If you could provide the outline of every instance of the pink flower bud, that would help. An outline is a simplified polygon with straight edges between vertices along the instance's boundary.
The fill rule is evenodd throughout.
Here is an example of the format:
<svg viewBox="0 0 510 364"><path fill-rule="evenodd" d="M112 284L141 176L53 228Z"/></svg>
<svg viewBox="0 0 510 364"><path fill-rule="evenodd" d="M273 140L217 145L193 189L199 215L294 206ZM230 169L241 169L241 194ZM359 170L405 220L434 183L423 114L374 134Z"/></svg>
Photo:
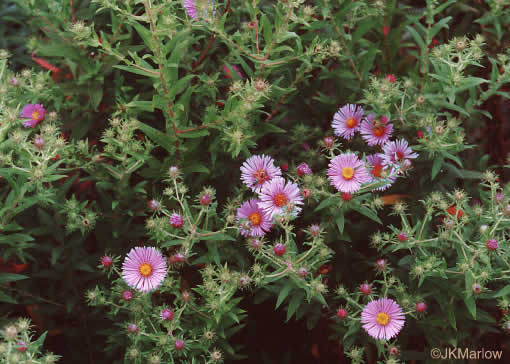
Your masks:
<svg viewBox="0 0 510 364"><path fill-rule="evenodd" d="M361 292L365 295L369 295L371 293L371 289L372 290L370 285L366 283L365 283L360 286L360 288Z"/></svg>
<svg viewBox="0 0 510 364"><path fill-rule="evenodd" d="M282 256L286 251L286 248L284 244L279 243L275 245L273 249L274 253L278 256Z"/></svg>
<svg viewBox="0 0 510 364"><path fill-rule="evenodd" d="M133 293L131 291L127 290L122 293L122 298L126 301L130 301L133 297Z"/></svg>
<svg viewBox="0 0 510 364"><path fill-rule="evenodd" d="M111 257L107 256L103 256L101 260L101 264L104 265L102 266L107 268L111 266L112 266L113 261Z"/></svg>
<svg viewBox="0 0 510 364"><path fill-rule="evenodd" d="M178 350L180 350L184 348L184 344L183 340L181 340L179 339L175 341L175 348Z"/></svg>
<svg viewBox="0 0 510 364"><path fill-rule="evenodd" d="M486 244L487 248L491 251L497 250L498 248L498 244L497 240L493 239L491 239L486 242Z"/></svg>
<svg viewBox="0 0 510 364"><path fill-rule="evenodd" d="M417 304L416 302L415 308L417 312L425 312L427 310L427 306L426 303L422 302L418 302Z"/></svg>
<svg viewBox="0 0 510 364"><path fill-rule="evenodd" d="M343 308L339 308L341 309L338 309L337 313L337 317L341 319L343 319L347 317L347 311Z"/></svg>
<svg viewBox="0 0 510 364"><path fill-rule="evenodd" d="M396 79L394 75L392 74L388 74L390 75L387 75L385 79L387 79L390 83L394 83Z"/></svg>

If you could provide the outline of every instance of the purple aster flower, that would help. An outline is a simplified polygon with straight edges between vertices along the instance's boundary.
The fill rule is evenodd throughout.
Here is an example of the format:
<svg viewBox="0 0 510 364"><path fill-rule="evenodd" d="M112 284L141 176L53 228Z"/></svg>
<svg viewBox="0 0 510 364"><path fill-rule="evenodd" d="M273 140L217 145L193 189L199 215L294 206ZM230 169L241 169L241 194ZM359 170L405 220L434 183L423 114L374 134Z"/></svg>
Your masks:
<svg viewBox="0 0 510 364"><path fill-rule="evenodd" d="M338 110L335 114L333 119L332 126L334 130L334 135L341 136L347 139L351 139L355 132L359 131L360 127L360 123L363 116L363 107L351 104L347 104Z"/></svg>
<svg viewBox="0 0 510 364"><path fill-rule="evenodd" d="M215 4L214 1L206 0L184 0L184 7L187 15L196 21L200 17L204 18L207 17L209 11L212 9L213 15L214 17L216 14Z"/></svg>
<svg viewBox="0 0 510 364"><path fill-rule="evenodd" d="M361 123L360 132L362 136L363 140L365 140L369 146L381 145L387 142L391 135L393 130L393 125L389 123L387 117L383 116L379 119L374 119L373 114L369 114Z"/></svg>
<svg viewBox="0 0 510 364"><path fill-rule="evenodd" d="M262 187L260 194L260 201L258 205L264 212L272 217L277 214L284 212L284 208L288 212L295 213L299 213L302 209L296 206L303 204L303 198L298 187L295 183L289 182L286 183L285 179L281 177L276 177Z"/></svg>
<svg viewBox="0 0 510 364"><path fill-rule="evenodd" d="M333 186L340 192L353 193L359 190L361 186L361 184L369 182L372 180L362 161L353 153L345 153L337 156L329 162L328 176Z"/></svg>
<svg viewBox="0 0 510 364"><path fill-rule="evenodd" d="M23 108L20 114L20 118L29 120L24 121L23 124L24 127L29 127L33 128L40 122L44 120L46 112L42 104L26 104Z"/></svg>
<svg viewBox="0 0 510 364"><path fill-rule="evenodd" d="M245 161L240 169L241 171L241 180L256 193L260 193L263 186L274 178L281 176L281 169L275 166L273 158L263 155L255 155Z"/></svg>
<svg viewBox="0 0 510 364"><path fill-rule="evenodd" d="M173 311L172 311L169 309L163 309L160 314L161 319L168 321L173 319L174 315Z"/></svg>
<svg viewBox="0 0 510 364"><path fill-rule="evenodd" d="M392 181L387 184L375 189L376 190L383 191L389 188L395 182L397 177L395 175L391 175L390 171L388 171L389 167L384 165L384 155L380 153L367 156L366 159L369 164L370 169L369 172L373 177L373 181L376 182L380 178L386 178Z"/></svg>
<svg viewBox="0 0 510 364"><path fill-rule="evenodd" d="M384 164L389 164L404 163L408 159L413 159L418 157L418 154L413 152L407 141L403 139L394 141L390 141L383 145L384 157Z"/></svg>
<svg viewBox="0 0 510 364"><path fill-rule="evenodd" d="M241 235L246 236L258 237L262 236L271 229L272 226L271 217L262 210L258 205L262 201L255 199L251 199L251 200L244 202L241 207L237 209L237 219L241 226Z"/></svg>
<svg viewBox="0 0 510 364"><path fill-rule="evenodd" d="M182 216L176 213L174 213L170 216L169 220L171 224L174 228L180 228L183 224L184 222Z"/></svg>
<svg viewBox="0 0 510 364"><path fill-rule="evenodd" d="M167 267L165 259L158 250L152 247L135 247L130 251L126 257L122 267L122 277L130 287L134 288L142 292L148 292L158 287L165 278Z"/></svg>
<svg viewBox="0 0 510 364"><path fill-rule="evenodd" d="M297 166L297 172L299 176L302 176L313 173L312 171L306 163L301 163L301 164Z"/></svg>
<svg viewBox="0 0 510 364"><path fill-rule="evenodd" d="M391 299L386 298L382 298L377 300L369 302L364 308L361 314L361 323L369 335L378 340L387 340L396 336L404 326L405 318L401 308L396 302Z"/></svg>

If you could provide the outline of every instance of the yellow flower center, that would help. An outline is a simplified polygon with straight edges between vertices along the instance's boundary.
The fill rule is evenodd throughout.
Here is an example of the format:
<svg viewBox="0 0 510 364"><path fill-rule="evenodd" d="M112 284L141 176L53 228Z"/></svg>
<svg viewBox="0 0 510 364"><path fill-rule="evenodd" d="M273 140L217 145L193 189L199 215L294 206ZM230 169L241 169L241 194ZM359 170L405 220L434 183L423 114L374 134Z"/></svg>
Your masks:
<svg viewBox="0 0 510 364"><path fill-rule="evenodd" d="M354 169L350 167L344 167L342 171L342 176L347 180L351 180L353 178L354 174Z"/></svg>
<svg viewBox="0 0 510 364"><path fill-rule="evenodd" d="M150 275L151 275L152 271L153 270L151 265L147 263L143 263L139 268L139 271L142 276L146 277Z"/></svg>
<svg viewBox="0 0 510 364"><path fill-rule="evenodd" d="M350 118L346 120L346 126L349 128L354 128L356 125L357 127L358 121L354 118Z"/></svg>
<svg viewBox="0 0 510 364"><path fill-rule="evenodd" d="M388 324L390 320L390 319L389 315L384 312L380 312L379 314L378 312L376 319L377 323L384 326Z"/></svg>
<svg viewBox="0 0 510 364"><path fill-rule="evenodd" d="M287 198L285 194L284 193L280 193L274 196L274 202L277 207L281 207L285 205L287 201Z"/></svg>
<svg viewBox="0 0 510 364"><path fill-rule="evenodd" d="M249 219L254 226L256 226L260 225L261 221L261 215L259 213L255 212L249 215Z"/></svg>
<svg viewBox="0 0 510 364"><path fill-rule="evenodd" d="M38 111L36 111L32 113L32 119L37 120L39 120L40 116L40 112Z"/></svg>

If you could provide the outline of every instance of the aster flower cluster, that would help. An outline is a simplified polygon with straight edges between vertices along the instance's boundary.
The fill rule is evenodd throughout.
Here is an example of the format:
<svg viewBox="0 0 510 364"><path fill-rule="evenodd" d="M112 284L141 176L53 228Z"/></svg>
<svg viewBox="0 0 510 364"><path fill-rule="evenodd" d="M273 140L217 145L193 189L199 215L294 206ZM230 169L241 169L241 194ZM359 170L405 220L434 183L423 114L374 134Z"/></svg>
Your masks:
<svg viewBox="0 0 510 364"><path fill-rule="evenodd" d="M16 321L10 322L4 326L0 332L0 362L7 364L30 363L53 364L59 362L60 356L49 353L42 353L43 340L34 340L34 334L30 320L25 318L20 318Z"/></svg>
<svg viewBox="0 0 510 364"><path fill-rule="evenodd" d="M407 142L403 139L393 141L389 140L394 128L385 115L376 119L372 113L365 117L363 108L358 105L349 104L340 108L334 116L332 124L335 134L348 140L352 139L356 132L360 131L363 139L369 146L377 146L382 148L382 152L376 153L366 157L366 162L362 161L353 153L345 153L335 156L329 163L328 176L332 184L339 192L352 194L360 190L363 185L373 182L387 182L375 188L381 191L389 188L396 179L397 175L411 167L411 159L417 158L418 154L412 151ZM325 147L332 152L334 147Z"/></svg>
<svg viewBox="0 0 510 364"><path fill-rule="evenodd" d="M281 168L274 166L274 161L271 157L264 155L255 155L244 162L241 168L241 179L245 185L258 195L258 199L251 199L243 203L237 212L237 220L240 225L241 233L244 236L260 237L269 231L276 217L281 218L290 219L297 216L301 209L299 206L303 204L303 198L299 188L296 183L286 181L282 176ZM309 171L302 166L305 173Z"/></svg>

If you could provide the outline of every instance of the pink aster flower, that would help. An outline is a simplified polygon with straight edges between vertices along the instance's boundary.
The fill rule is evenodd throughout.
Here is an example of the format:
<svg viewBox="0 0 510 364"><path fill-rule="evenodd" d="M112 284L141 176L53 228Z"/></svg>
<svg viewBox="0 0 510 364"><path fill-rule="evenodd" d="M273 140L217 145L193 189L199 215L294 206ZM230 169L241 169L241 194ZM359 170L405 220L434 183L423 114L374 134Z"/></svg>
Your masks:
<svg viewBox="0 0 510 364"><path fill-rule="evenodd" d="M394 141L390 141L383 145L384 157L384 164L391 164L404 163L405 160L417 158L418 154L413 152L407 141L403 139Z"/></svg>
<svg viewBox="0 0 510 364"><path fill-rule="evenodd" d="M330 161L328 171L328 177L330 180L332 185L340 192L353 193L359 190L362 184L369 182L372 180L362 161L353 153L346 153L335 157L334 159Z"/></svg>
<svg viewBox="0 0 510 364"><path fill-rule="evenodd" d="M197 21L199 17L206 18L208 13L211 8L215 17L216 11L214 8L214 1L206 0L184 0L184 7L187 15Z"/></svg>
<svg viewBox="0 0 510 364"><path fill-rule="evenodd" d="M122 277L129 286L143 292L148 292L158 287L165 278L167 267L165 259L158 250L152 247L135 247L130 251L126 257L122 267Z"/></svg>
<svg viewBox="0 0 510 364"><path fill-rule="evenodd" d="M379 119L374 119L373 114L369 114L361 123L360 131L362 138L367 142L368 146L381 145L387 142L390 137L393 130L393 125L388 123L388 120L386 116L383 116Z"/></svg>
<svg viewBox="0 0 510 364"><path fill-rule="evenodd" d="M44 120L46 112L42 104L26 104L23 108L20 114L20 118L29 120L24 121L23 124L24 127L29 127L33 128L40 122Z"/></svg>
<svg viewBox="0 0 510 364"><path fill-rule="evenodd" d="M297 166L297 172L299 176L302 176L313 173L312 171L306 163L301 163L301 164Z"/></svg>
<svg viewBox="0 0 510 364"><path fill-rule="evenodd" d="M390 171L388 166L384 165L384 155L380 153L367 156L366 159L369 164L369 172L372 176L374 182L381 178L386 178L391 181L387 184L375 189L376 190L383 191L389 188L395 181L397 177L395 175L391 175Z"/></svg>
<svg viewBox="0 0 510 364"><path fill-rule="evenodd" d="M386 298L382 298L377 300L369 302L364 308L361 314L361 323L369 335L378 340L387 340L396 336L404 326L405 318L401 308L396 302L391 299Z"/></svg>
<svg viewBox="0 0 510 364"><path fill-rule="evenodd" d="M244 202L241 207L237 209L237 219L241 226L241 235L246 236L258 237L262 236L271 229L272 226L271 217L262 210L258 205L262 201L255 199L251 199L251 200Z"/></svg>
<svg viewBox="0 0 510 364"><path fill-rule="evenodd" d="M335 114L333 119L332 126L334 130L334 135L341 136L347 139L351 139L354 135L355 132L359 131L360 127L360 123L363 116L363 107L351 104L347 104L338 110Z"/></svg>
<svg viewBox="0 0 510 364"><path fill-rule="evenodd" d="M245 161L240 169L241 171L241 180L256 193L260 193L263 186L274 178L281 176L281 170L275 166L273 158L263 155L254 155Z"/></svg>
<svg viewBox="0 0 510 364"><path fill-rule="evenodd" d="M303 198L298 187L295 183L289 182L286 183L285 179L281 177L276 177L262 187L260 194L260 201L258 205L264 212L272 217L277 214L285 212L298 213L302 210L295 205L303 205Z"/></svg>

